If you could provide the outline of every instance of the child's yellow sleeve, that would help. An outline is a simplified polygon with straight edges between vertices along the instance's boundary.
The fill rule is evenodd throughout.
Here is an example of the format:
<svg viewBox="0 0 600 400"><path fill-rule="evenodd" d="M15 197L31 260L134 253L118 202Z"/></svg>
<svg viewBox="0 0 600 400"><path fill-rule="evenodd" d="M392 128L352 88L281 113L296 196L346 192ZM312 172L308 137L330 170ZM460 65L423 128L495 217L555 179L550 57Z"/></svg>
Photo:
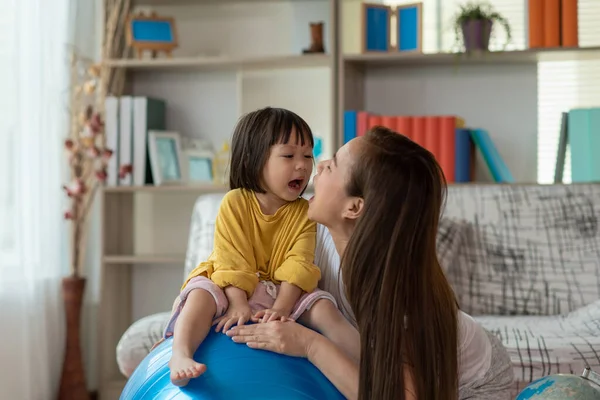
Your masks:
<svg viewBox="0 0 600 400"><path fill-rule="evenodd" d="M316 223L306 218L303 226L297 238L290 249L287 253L283 262L274 272L274 278L279 281L284 281L297 286L306 292L311 292L316 288L321 276L320 270L314 263L314 255L316 243Z"/></svg>
<svg viewBox="0 0 600 400"><path fill-rule="evenodd" d="M242 194L238 191L231 191L223 199L216 219L213 251L208 261L200 264L189 276L193 276L195 270L204 270L209 278L219 286L224 288L231 285L244 290L249 298L253 293L258 282L257 269L251 240L244 227L250 226L247 220L251 215L247 212L247 204Z"/></svg>

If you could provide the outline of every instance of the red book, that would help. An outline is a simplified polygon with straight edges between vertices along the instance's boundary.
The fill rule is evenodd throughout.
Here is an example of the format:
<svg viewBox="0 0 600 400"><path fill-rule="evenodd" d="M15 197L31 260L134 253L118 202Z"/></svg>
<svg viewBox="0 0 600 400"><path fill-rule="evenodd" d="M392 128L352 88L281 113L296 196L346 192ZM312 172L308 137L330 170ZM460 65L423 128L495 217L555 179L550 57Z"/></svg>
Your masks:
<svg viewBox="0 0 600 400"><path fill-rule="evenodd" d="M421 146L426 148L425 137L425 116L412 116L412 128L411 126L412 139L413 141Z"/></svg>
<svg viewBox="0 0 600 400"><path fill-rule="evenodd" d="M368 130L376 126L381 126L382 124L382 120L381 116L372 114L370 114L368 118L367 127Z"/></svg>
<svg viewBox="0 0 600 400"><path fill-rule="evenodd" d="M397 116L396 118L395 116L396 122L396 131L401 134L405 136L414 140L413 137L412 132L413 126L412 117L410 116Z"/></svg>
<svg viewBox="0 0 600 400"><path fill-rule="evenodd" d="M544 15L543 6L545 0L529 0L528 5L528 18L529 48L540 48L544 47Z"/></svg>
<svg viewBox="0 0 600 400"><path fill-rule="evenodd" d="M369 113L365 111L359 111L357 114L357 132L356 137L364 136L366 132L368 129L368 123Z"/></svg>
<svg viewBox="0 0 600 400"><path fill-rule="evenodd" d="M381 125L382 125L387 128L395 131L397 130L395 117L389 116L382 116L381 119Z"/></svg>
<svg viewBox="0 0 600 400"><path fill-rule="evenodd" d="M438 161L444 173L447 182L450 183L455 182L455 171L456 161L455 157L456 151L456 136L457 118L454 116L442 116L438 119L440 120L439 135L439 157Z"/></svg>
<svg viewBox="0 0 600 400"><path fill-rule="evenodd" d="M578 47L578 0L561 0L561 43L563 47Z"/></svg>
<svg viewBox="0 0 600 400"><path fill-rule="evenodd" d="M560 47L561 43L560 38L560 0L545 0L543 7L544 44L544 47L551 48Z"/></svg>
<svg viewBox="0 0 600 400"><path fill-rule="evenodd" d="M439 136L440 124L440 117L436 116L425 116L425 148L431 152L435 157L439 163L440 157L440 140Z"/></svg>

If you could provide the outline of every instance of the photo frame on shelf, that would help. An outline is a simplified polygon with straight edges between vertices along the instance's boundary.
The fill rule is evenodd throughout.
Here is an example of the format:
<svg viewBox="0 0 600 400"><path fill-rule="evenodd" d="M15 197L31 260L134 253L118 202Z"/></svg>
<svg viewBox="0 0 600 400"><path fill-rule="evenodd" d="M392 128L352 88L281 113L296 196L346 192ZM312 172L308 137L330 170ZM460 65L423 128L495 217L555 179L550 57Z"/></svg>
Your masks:
<svg viewBox="0 0 600 400"><path fill-rule="evenodd" d="M397 36L396 47L399 52L422 52L422 27L423 13L422 2L408 4L397 6L395 10L397 29L396 28Z"/></svg>
<svg viewBox="0 0 600 400"><path fill-rule="evenodd" d="M361 39L362 43L361 45L363 53L374 52L389 52L391 49L390 37L392 9L388 6L380 4L366 3L362 3L362 17L361 26L362 30Z"/></svg>
<svg viewBox="0 0 600 400"><path fill-rule="evenodd" d="M171 184L180 184L184 182L182 162L181 138L178 132L149 130L148 135L148 145L150 162L154 183L156 186Z"/></svg>
<svg viewBox="0 0 600 400"><path fill-rule="evenodd" d="M152 58L156 58L158 52L164 52L168 58L172 57L172 51L178 47L178 37L175 22L173 18L159 16L154 12L148 15L142 13L130 14L127 19L126 28L126 35L127 45L136 51L137 58L142 59L144 51L150 51Z"/></svg>
<svg viewBox="0 0 600 400"><path fill-rule="evenodd" d="M184 155L184 173L185 181L189 184L208 183L212 183L214 176L213 167L214 153L206 149L186 149L183 151Z"/></svg>

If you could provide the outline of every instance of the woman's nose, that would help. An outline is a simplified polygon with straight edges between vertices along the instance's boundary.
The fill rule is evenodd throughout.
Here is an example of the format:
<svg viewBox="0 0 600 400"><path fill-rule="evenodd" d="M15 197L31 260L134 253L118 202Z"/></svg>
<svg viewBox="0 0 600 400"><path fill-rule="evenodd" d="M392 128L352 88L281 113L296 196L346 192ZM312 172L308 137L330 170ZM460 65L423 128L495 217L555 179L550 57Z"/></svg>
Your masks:
<svg viewBox="0 0 600 400"><path fill-rule="evenodd" d="M326 161L322 161L317 164L317 174L320 174L325 167L326 163Z"/></svg>

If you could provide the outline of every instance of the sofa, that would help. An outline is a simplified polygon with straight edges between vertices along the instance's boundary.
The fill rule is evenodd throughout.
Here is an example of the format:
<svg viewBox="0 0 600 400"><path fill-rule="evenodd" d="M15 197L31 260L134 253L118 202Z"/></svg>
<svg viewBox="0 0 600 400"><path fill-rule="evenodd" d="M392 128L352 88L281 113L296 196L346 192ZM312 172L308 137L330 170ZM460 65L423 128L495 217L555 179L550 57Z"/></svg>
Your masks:
<svg viewBox="0 0 600 400"><path fill-rule="evenodd" d="M461 309L473 316L488 330L501 339L512 359L515 377L514 396L531 381L546 375L558 373L581 373L587 365L598 372L600 368L600 238L599 228L600 204L600 184L538 185L465 184L449 186L447 199L440 223L437 242L438 255L448 279L454 289ZM117 361L122 373L128 377L161 335L169 315L169 310L137 320L122 336L116 350ZM198 197L193 210L185 265L182 278L211 252L215 217L223 194L211 194ZM338 274L339 260L327 229L319 225L315 263L323 269L320 287L333 293L346 317L353 321L352 313L343 295Z"/></svg>

